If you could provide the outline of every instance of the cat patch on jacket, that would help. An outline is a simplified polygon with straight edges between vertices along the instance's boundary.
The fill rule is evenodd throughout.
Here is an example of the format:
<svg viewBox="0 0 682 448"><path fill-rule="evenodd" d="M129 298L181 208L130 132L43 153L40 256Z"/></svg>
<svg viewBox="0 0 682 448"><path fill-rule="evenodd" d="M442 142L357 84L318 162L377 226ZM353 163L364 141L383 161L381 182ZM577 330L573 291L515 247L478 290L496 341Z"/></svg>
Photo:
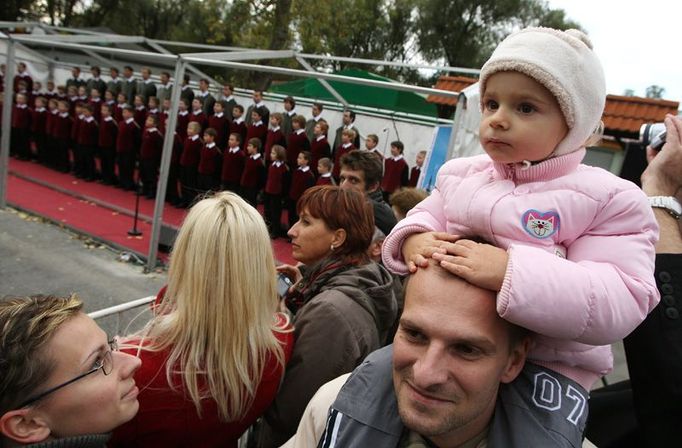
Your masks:
<svg viewBox="0 0 682 448"><path fill-rule="evenodd" d="M521 223L525 231L531 236L538 239L543 239L548 238L555 234L559 230L560 222L559 214L555 211L543 212L534 209L530 209L522 215Z"/></svg>

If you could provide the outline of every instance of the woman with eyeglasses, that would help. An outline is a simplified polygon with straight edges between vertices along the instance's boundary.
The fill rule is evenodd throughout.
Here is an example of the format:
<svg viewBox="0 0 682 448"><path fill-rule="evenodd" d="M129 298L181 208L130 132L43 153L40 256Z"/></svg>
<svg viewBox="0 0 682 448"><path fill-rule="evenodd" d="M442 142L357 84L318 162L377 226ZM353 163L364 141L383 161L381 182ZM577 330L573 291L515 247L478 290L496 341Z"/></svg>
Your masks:
<svg viewBox="0 0 682 448"><path fill-rule="evenodd" d="M92 319L82 312L82 302L74 295L67 297L40 296L0 299L0 446L81 447L105 447L113 429L134 417L139 408L138 395L134 375L141 363L138 358L118 351L116 345Z"/></svg>
<svg viewBox="0 0 682 448"><path fill-rule="evenodd" d="M138 355L144 364L135 376L139 387L140 410L134 419L115 431L110 447L236 447L239 437L265 410L274 398L292 349L293 335L287 316L278 312L275 263L267 229L261 215L236 194L222 192L197 203L191 208L179 232L171 255L168 286L155 311L155 315L141 331L124 341L123 350Z"/></svg>
<svg viewBox="0 0 682 448"><path fill-rule="evenodd" d="M281 387L276 399L265 415L260 430L258 446L262 448L279 447L296 432L297 426L307 404L319 387L338 376L352 371L370 353L386 344L387 335L396 318L397 305L392 288L392 277L386 269L370 260L368 253L375 227L372 205L361 192L334 186L319 186L307 190L297 203L299 221L287 232L292 241L292 255L302 266L282 266L278 269L296 283L285 299L289 310L295 313L294 322L296 344Z"/></svg>

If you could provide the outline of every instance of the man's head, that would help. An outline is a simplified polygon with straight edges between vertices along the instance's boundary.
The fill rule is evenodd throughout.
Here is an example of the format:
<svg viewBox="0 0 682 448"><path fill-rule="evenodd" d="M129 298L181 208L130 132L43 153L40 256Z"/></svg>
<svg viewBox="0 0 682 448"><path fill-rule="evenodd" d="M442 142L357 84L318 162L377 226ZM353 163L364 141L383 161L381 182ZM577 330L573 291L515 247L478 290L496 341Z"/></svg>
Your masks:
<svg viewBox="0 0 682 448"><path fill-rule="evenodd" d="M147 80L150 78L151 74L151 69L148 67L143 67L141 70L141 75L143 79L143 80Z"/></svg>
<svg viewBox="0 0 682 448"><path fill-rule="evenodd" d="M373 155L367 152L363 152L358 150L353 150L341 158L340 181L339 185L343 188L353 188L359 191L370 193L378 188L382 177L382 169L381 162Z"/></svg>
<svg viewBox="0 0 682 448"><path fill-rule="evenodd" d="M75 66L71 68L71 72L73 77L76 78L78 78L80 74L80 68Z"/></svg>
<svg viewBox="0 0 682 448"><path fill-rule="evenodd" d="M204 78L201 78L199 82L199 88L201 92L205 92L208 91L210 85L208 79Z"/></svg>
<svg viewBox="0 0 682 448"><path fill-rule="evenodd" d="M431 264L425 269L421 269L408 280L405 296L405 306L394 341L393 380L401 419L407 427L441 446L459 445L477 435L488 425L494 410L500 384L512 382L523 368L530 342L525 331L503 320L496 312L495 293L470 284L435 264Z"/></svg>
<svg viewBox="0 0 682 448"><path fill-rule="evenodd" d="M343 113L343 124L347 126L351 124L355 121L355 114L353 111L349 110L345 110Z"/></svg>
<svg viewBox="0 0 682 448"><path fill-rule="evenodd" d="M163 85L167 85L170 80L170 75L169 73L164 71L165 72L161 72L160 76L160 80Z"/></svg>

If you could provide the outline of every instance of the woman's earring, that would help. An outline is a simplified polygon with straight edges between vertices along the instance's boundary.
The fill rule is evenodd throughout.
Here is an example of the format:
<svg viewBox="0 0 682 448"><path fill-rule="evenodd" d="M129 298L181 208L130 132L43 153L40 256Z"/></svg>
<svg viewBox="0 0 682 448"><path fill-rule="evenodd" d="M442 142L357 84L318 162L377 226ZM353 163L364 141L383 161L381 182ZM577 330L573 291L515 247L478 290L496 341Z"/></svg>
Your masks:
<svg viewBox="0 0 682 448"><path fill-rule="evenodd" d="M330 251L334 251L335 249L334 245L333 244L332 242L330 249L332 250Z"/></svg>

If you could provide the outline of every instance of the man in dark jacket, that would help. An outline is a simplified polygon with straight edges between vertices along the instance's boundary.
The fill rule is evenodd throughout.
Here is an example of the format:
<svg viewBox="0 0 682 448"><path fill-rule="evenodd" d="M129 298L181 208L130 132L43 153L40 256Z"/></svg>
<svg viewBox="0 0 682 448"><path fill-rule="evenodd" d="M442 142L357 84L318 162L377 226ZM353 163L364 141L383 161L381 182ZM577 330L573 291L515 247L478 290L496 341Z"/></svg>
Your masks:
<svg viewBox="0 0 682 448"><path fill-rule="evenodd" d="M384 201L380 185L382 174L382 167L380 162L371 153L355 150L347 154L341 158L340 184L341 188L353 188L364 193L372 203L374 211L375 226L381 230L385 235L389 234L397 222L394 214L389 205Z"/></svg>

